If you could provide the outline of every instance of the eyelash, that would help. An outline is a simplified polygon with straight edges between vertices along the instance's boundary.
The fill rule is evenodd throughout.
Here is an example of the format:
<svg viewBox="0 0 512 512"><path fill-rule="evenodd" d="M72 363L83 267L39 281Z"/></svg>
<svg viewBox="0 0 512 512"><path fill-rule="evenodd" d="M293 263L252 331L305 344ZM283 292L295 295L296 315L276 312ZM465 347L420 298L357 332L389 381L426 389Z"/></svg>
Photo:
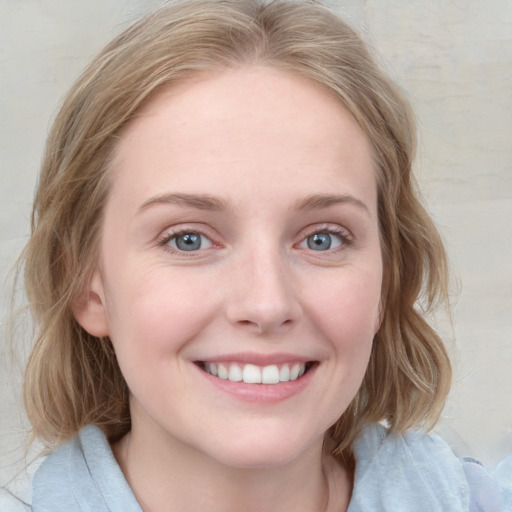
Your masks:
<svg viewBox="0 0 512 512"><path fill-rule="evenodd" d="M317 234L325 234L339 236L340 242L339 247L325 251L315 251L310 249L313 253L317 252L321 253L323 252L331 254L334 254L349 247L354 244L354 239L351 233L347 229L336 225L326 224L319 227L315 226L305 232L300 241L299 244L307 243L308 238Z"/></svg>
<svg viewBox="0 0 512 512"><path fill-rule="evenodd" d="M158 241L158 246L170 252L181 255L186 256L194 256L194 253L200 252L202 251L187 251L178 249L170 246L169 243L180 236L188 234L196 234L206 238L210 241L213 247L217 245L212 239L212 237L208 235L201 230L196 228L188 228L184 227L175 231L169 231L164 234Z"/></svg>
<svg viewBox="0 0 512 512"><path fill-rule="evenodd" d="M314 235L326 234L338 236L340 240L340 245L333 249L329 249L325 251L317 251L309 249L312 252L333 254L343 250L355 243L353 237L348 230L339 226L328 225L320 226L315 226L308 230L302 235L299 243L294 246L299 246L304 243L307 243L308 238ZM203 252L206 249L187 251L178 249L170 246L169 243L180 236L188 234L196 234L206 238L210 241L212 247L218 246L212 239L212 237L206 234L203 230L191 227L191 228L184 227L175 231L167 231L158 241L158 246L170 252L184 256L193 257L199 252Z"/></svg>

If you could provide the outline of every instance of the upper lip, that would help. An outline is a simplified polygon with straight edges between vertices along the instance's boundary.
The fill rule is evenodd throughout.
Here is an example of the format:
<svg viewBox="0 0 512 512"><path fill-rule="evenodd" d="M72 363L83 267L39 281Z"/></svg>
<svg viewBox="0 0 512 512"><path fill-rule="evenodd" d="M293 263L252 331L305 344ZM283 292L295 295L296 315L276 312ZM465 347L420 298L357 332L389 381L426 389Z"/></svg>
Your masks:
<svg viewBox="0 0 512 512"><path fill-rule="evenodd" d="M245 352L243 353L235 353L218 355L211 357L200 358L196 360L197 362L210 363L220 363L227 362L245 364L253 364L261 367L272 365L276 365L288 363L306 363L315 361L315 358L289 353L279 353L271 354L251 353Z"/></svg>

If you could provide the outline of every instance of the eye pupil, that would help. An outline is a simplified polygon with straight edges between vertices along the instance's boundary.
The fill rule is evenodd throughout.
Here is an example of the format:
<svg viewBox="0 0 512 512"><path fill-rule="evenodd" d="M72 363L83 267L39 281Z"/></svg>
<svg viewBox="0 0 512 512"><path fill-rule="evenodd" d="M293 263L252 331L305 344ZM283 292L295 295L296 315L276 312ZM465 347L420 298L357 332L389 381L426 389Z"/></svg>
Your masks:
<svg viewBox="0 0 512 512"><path fill-rule="evenodd" d="M176 246L179 249L185 251L192 251L197 250L201 248L201 235L194 233L188 233L177 236L175 240Z"/></svg>
<svg viewBox="0 0 512 512"><path fill-rule="evenodd" d="M317 251L327 250L330 249L332 242L331 236L327 233L317 233L312 235L307 238L307 244L310 249Z"/></svg>

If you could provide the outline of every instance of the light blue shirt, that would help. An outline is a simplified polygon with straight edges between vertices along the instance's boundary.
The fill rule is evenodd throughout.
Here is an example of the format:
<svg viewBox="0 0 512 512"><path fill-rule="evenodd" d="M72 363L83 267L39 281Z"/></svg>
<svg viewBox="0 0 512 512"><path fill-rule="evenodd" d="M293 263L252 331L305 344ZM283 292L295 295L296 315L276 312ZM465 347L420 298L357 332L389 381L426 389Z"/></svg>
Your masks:
<svg viewBox="0 0 512 512"><path fill-rule="evenodd" d="M381 425L371 425L366 427L355 443L356 470L353 495L347 512L512 512L512 455L494 469L487 469L474 460L457 458L442 438L411 431L402 436L393 436ZM49 456L37 471L33 481L32 512L142 512L114 457L107 440L101 430L94 426L87 426L73 439L62 446ZM2 512L13 512L24 508L17 508L2 508Z"/></svg>

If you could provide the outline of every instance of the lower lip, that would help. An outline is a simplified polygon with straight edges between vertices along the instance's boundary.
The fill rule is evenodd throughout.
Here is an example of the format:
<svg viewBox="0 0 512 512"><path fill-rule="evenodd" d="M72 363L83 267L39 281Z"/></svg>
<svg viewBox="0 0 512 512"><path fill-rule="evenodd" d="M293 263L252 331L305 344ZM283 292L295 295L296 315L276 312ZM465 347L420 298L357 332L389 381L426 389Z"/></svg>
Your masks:
<svg viewBox="0 0 512 512"><path fill-rule="evenodd" d="M244 401L252 402L271 403L276 403L287 399L299 393L307 387L311 380L316 370L318 365L314 365L301 377L294 381L283 382L276 384L247 384L243 382L234 382L216 377L197 367L198 371L214 386L218 389L224 392L232 395Z"/></svg>

